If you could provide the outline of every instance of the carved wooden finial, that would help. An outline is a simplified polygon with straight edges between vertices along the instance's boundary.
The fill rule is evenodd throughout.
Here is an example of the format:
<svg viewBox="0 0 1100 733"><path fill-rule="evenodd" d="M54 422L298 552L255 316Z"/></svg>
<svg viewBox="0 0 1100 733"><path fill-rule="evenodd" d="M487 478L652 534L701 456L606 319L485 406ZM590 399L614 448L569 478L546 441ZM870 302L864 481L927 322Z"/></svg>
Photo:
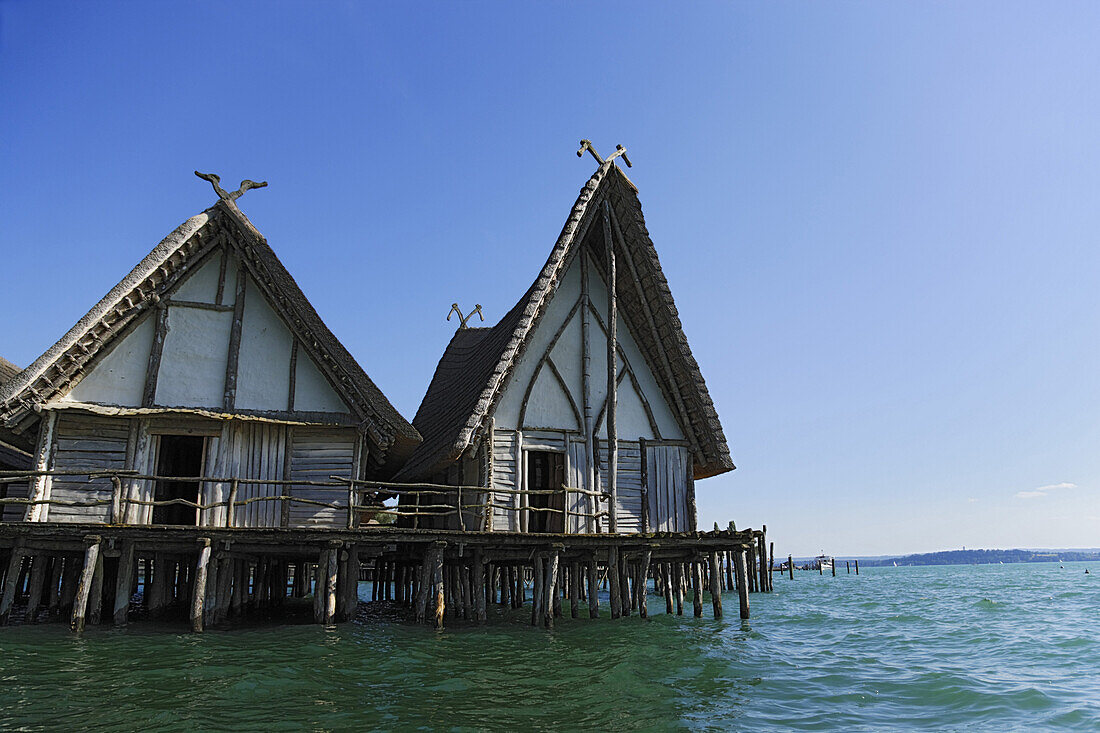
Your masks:
<svg viewBox="0 0 1100 733"><path fill-rule="evenodd" d="M446 320L450 321L452 314L457 313L460 323L458 330L468 329L468 320L476 313L482 322L485 320L481 310L481 304L475 304L475 308L468 315L464 316L457 303L453 303L451 309L448 314Z"/></svg>
<svg viewBox="0 0 1100 733"><path fill-rule="evenodd" d="M212 173L203 173L195 171L195 175L211 183L212 186L220 199L232 202L249 190L256 188L266 187L268 185L266 181L262 182L257 182L247 179L242 181L238 190L228 194L220 185L220 176Z"/></svg>
<svg viewBox="0 0 1100 733"><path fill-rule="evenodd" d="M593 157L601 166L621 156L627 167L633 167L626 154L626 148L621 145L616 145L616 151L605 160L598 154L590 140L584 139L580 141L581 148L577 151L577 157L582 157L585 151L589 152Z"/></svg>

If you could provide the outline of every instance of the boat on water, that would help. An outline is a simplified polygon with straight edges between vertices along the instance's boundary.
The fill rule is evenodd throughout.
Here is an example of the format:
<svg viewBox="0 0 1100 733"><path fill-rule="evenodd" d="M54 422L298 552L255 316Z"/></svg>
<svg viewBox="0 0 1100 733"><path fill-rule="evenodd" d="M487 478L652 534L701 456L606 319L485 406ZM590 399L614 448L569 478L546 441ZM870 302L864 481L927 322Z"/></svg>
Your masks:
<svg viewBox="0 0 1100 733"><path fill-rule="evenodd" d="M823 554L816 557L815 559L818 566L821 571L827 570L831 570L833 566L833 559Z"/></svg>

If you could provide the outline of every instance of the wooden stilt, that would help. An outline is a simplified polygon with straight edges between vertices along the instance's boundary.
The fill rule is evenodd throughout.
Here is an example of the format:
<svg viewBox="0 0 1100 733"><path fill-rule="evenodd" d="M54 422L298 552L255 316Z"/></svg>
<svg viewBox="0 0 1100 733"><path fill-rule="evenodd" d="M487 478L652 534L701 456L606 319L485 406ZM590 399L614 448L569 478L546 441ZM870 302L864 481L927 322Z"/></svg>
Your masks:
<svg viewBox="0 0 1100 733"><path fill-rule="evenodd" d="M61 588L64 571L67 559L58 555L54 560L52 567L49 588L48 613L51 618L57 617L60 608L61 600Z"/></svg>
<svg viewBox="0 0 1100 733"><path fill-rule="evenodd" d="M579 617L579 609L581 584L579 568L579 563L571 562L569 570L569 586L570 616L575 619Z"/></svg>
<svg viewBox="0 0 1100 733"><path fill-rule="evenodd" d="M532 569L533 581L531 616L531 625L538 625L541 621L545 601L544 574L544 568L545 562L543 557L537 556L534 561Z"/></svg>
<svg viewBox="0 0 1100 733"><path fill-rule="evenodd" d="M608 579L611 614L611 618L614 619L621 617L622 613L621 590L619 551L617 547L611 547L608 551Z"/></svg>
<svg viewBox="0 0 1100 733"><path fill-rule="evenodd" d="M690 563L692 577L693 603L693 613L694 617L698 618L702 616L702 568L701 563L697 560Z"/></svg>
<svg viewBox="0 0 1100 733"><path fill-rule="evenodd" d="M749 600L747 578L748 575L746 567L746 553L743 551L735 553L735 570L737 578L737 585L740 607L740 618L744 620L749 619Z"/></svg>
<svg viewBox="0 0 1100 733"><path fill-rule="evenodd" d="M313 603L314 623L324 623L325 601L325 589L327 582L328 558L329 550L326 546L319 551L314 576Z"/></svg>
<svg viewBox="0 0 1100 733"><path fill-rule="evenodd" d="M325 625L333 625L336 611L339 554L340 550L340 542L335 542L330 545L327 559L328 565L326 575L324 616L323 621Z"/></svg>
<svg viewBox="0 0 1100 733"><path fill-rule="evenodd" d="M0 624L7 623L15 599L23 561L27 553L22 547L15 547L10 555L4 578L3 591L0 597Z"/></svg>
<svg viewBox="0 0 1100 733"><path fill-rule="evenodd" d="M648 579L652 556L652 551L648 549L643 552L640 569L638 587L638 605L640 617L644 619L648 617L647 598L648 600Z"/></svg>
<svg viewBox="0 0 1100 733"><path fill-rule="evenodd" d="M191 627L192 631L198 633L203 631L204 609L209 564L211 553L211 546L209 538L199 538L200 549L195 565L194 580L191 591L192 595L190 614Z"/></svg>
<svg viewBox="0 0 1100 733"><path fill-rule="evenodd" d="M116 583L114 606L111 613L114 625L125 625L127 621L130 602L134 561L134 547L132 542L125 542L121 545Z"/></svg>
<svg viewBox="0 0 1100 733"><path fill-rule="evenodd" d="M554 618L561 618L563 615L563 608L562 599L564 590L566 586L564 581L565 569L561 564L559 555L558 565L555 578L554 591L551 595L552 599L552 610Z"/></svg>
<svg viewBox="0 0 1100 733"><path fill-rule="evenodd" d="M665 602L666 614L670 615L674 613L674 607L672 581L672 569L670 563L662 563L660 567L662 575L662 590Z"/></svg>
<svg viewBox="0 0 1100 733"><path fill-rule="evenodd" d="M545 574L543 586L544 601L543 618L543 624L545 628L552 628L555 614L555 602L560 610L560 595L558 583L559 559L559 550L552 550L545 562Z"/></svg>
<svg viewBox="0 0 1100 733"><path fill-rule="evenodd" d="M475 605L475 617L478 623L483 623L487 621L487 595L485 591L485 578L487 569L482 559L482 554L480 550L474 549L471 561L472 588L471 592Z"/></svg>
<svg viewBox="0 0 1100 733"><path fill-rule="evenodd" d="M433 546L432 569L432 575L431 575L435 598L435 629L442 630L444 626L444 615L445 609L443 583L443 551L445 547L445 543L435 543Z"/></svg>
<svg viewBox="0 0 1100 733"><path fill-rule="evenodd" d="M87 609L92 590L94 577L99 561L101 537L97 536L87 536L85 540L85 551L83 565L74 603L71 622L71 629L77 633L81 633L85 628ZM9 577L12 574L9 565Z"/></svg>
<svg viewBox="0 0 1100 733"><path fill-rule="evenodd" d="M586 563L587 577L587 592L589 612L589 616L594 619L599 618L598 581L598 565L596 557L592 555Z"/></svg>
<svg viewBox="0 0 1100 733"><path fill-rule="evenodd" d="M722 601L720 583L718 578L720 574L717 569L719 561L719 556L717 552L712 552L711 557L712 571L710 579L710 588L714 618L718 619L722 617Z"/></svg>
<svg viewBox="0 0 1100 733"><path fill-rule="evenodd" d="M30 623L36 623L42 599L47 575L48 557L42 552L33 556L29 582L27 608L25 614L26 621Z"/></svg>
<svg viewBox="0 0 1100 733"><path fill-rule="evenodd" d="M675 596L676 610L676 615L683 615L684 599L684 582L683 563L675 562L672 567L673 571L673 588Z"/></svg>
<svg viewBox="0 0 1100 733"><path fill-rule="evenodd" d="M104 568L104 555L102 550L98 553L90 590L90 595L87 610L87 623L93 625L97 625L101 622L103 602Z"/></svg>

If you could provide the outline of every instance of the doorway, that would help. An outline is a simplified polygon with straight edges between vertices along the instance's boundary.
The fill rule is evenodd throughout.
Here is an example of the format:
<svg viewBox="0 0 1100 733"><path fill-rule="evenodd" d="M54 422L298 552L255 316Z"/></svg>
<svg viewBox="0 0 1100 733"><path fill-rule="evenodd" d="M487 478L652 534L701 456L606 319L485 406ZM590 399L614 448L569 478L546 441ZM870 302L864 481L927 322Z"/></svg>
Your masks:
<svg viewBox="0 0 1100 733"><path fill-rule="evenodd" d="M157 475L169 477L202 477L205 437L199 436L161 435L159 441L159 454L157 464ZM199 499L199 481L176 480L157 480L154 496L156 501L179 499L195 502ZM159 524L193 526L197 524L197 509L179 503L161 506L154 506L152 523Z"/></svg>
<svg viewBox="0 0 1100 733"><path fill-rule="evenodd" d="M565 525L564 517L565 493L562 489L565 471L564 454L546 451L527 451L527 490L554 491L546 494L527 494L528 506L533 509L544 510L548 509L557 511L528 511L528 533L563 533Z"/></svg>

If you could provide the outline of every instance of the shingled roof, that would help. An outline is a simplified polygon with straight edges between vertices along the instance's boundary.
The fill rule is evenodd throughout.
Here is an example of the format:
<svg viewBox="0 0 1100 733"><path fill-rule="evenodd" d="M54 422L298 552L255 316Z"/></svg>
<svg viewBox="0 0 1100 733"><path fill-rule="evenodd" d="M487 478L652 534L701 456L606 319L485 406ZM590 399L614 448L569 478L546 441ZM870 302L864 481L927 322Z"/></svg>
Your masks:
<svg viewBox="0 0 1100 733"><path fill-rule="evenodd" d="M475 445L518 359L573 258L582 246L586 246L596 267L605 269L601 209L607 200L619 229L614 236L625 262L617 267L619 311L653 370L654 376L694 449L696 479L716 475L734 468L718 416L702 375L687 343L672 295L645 225L636 188L613 162L603 164L583 187L540 275L516 305L493 328L458 329L445 351L412 424L424 438L397 476L404 480L424 479L446 467Z"/></svg>
<svg viewBox="0 0 1100 733"><path fill-rule="evenodd" d="M340 395L349 403L378 447L392 449L403 460L420 440L419 434L392 405L337 338L330 331L266 241L233 201L223 200L183 223L163 240L147 256L60 339L28 367L0 386L0 420L10 427L29 418L35 407L65 393L70 385L79 379L105 346L156 303L176 282L199 264L206 253L221 244L237 254L247 270Z"/></svg>

